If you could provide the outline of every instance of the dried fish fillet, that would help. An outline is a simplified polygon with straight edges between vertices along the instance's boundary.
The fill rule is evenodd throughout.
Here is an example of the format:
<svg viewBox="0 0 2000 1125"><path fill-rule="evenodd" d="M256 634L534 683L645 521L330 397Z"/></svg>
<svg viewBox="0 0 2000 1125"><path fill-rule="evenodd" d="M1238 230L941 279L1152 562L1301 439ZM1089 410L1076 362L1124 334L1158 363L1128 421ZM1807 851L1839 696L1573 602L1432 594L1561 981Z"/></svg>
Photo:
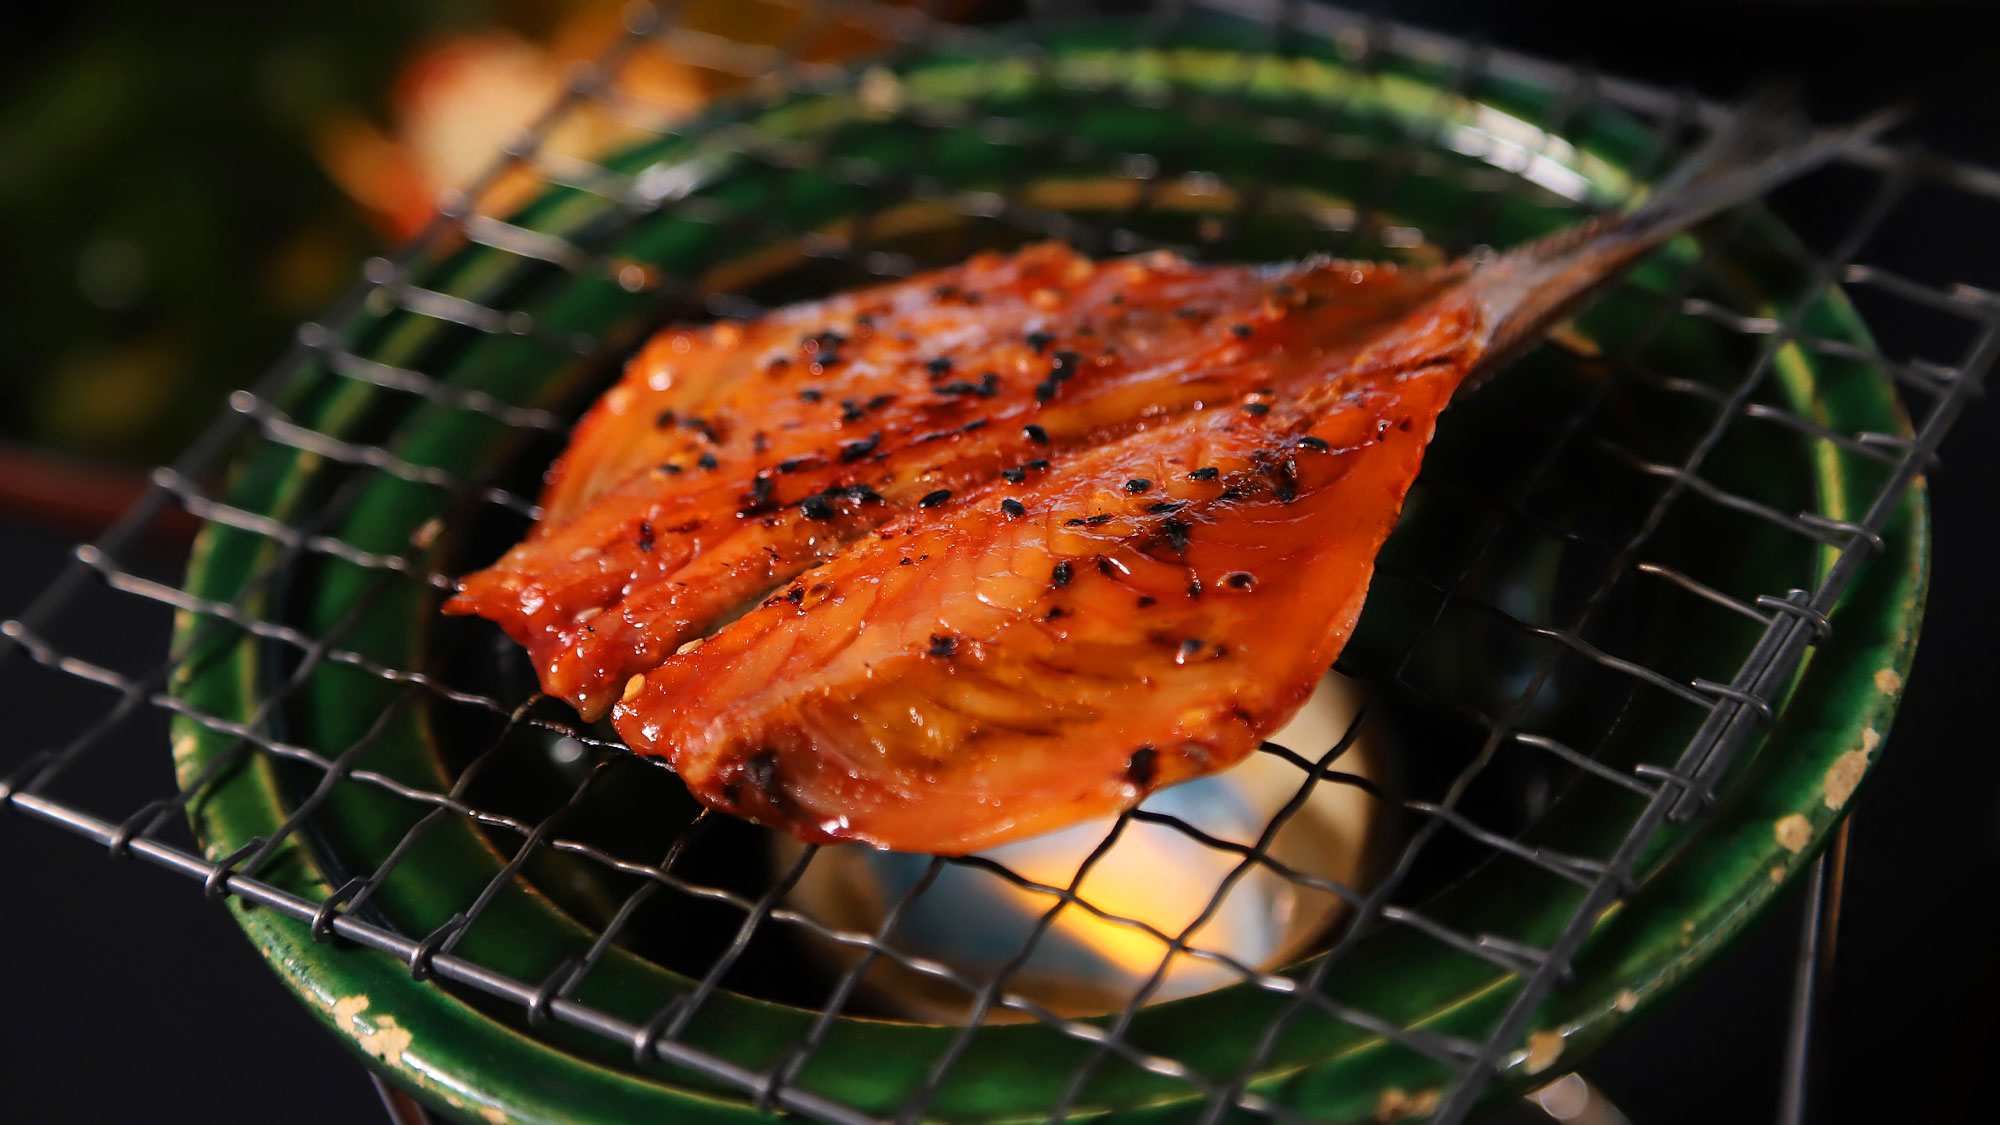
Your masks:
<svg viewBox="0 0 2000 1125"><path fill-rule="evenodd" d="M649 343L587 416L549 477L542 520L526 541L465 583L446 611L490 617L528 648L545 688L593 718L606 713L635 751L666 758L702 801L818 841L857 840L900 850L959 854L1129 808L1153 789L1231 766L1292 715L1349 638L1374 565L1451 394L1533 341L1668 235L1871 136L1884 121L1774 144L1769 120L1755 118L1715 143L1637 212L1598 219L1504 255L1427 270L1327 260L1280 266L1198 266L1167 254L1100 262L1048 243L740 322L671 330Z"/></svg>

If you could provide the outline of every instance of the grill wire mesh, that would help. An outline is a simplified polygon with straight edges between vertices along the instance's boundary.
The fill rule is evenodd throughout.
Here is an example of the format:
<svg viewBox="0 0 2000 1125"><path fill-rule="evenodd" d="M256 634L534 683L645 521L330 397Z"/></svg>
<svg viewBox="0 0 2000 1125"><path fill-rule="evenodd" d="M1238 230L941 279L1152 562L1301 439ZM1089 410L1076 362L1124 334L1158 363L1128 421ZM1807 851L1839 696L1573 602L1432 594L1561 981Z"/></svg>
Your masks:
<svg viewBox="0 0 2000 1125"><path fill-rule="evenodd" d="M1754 316L1693 294L1698 269L1660 312L1745 339L1752 362L1718 382L1616 361L1603 386L1640 384L1709 409L1712 423L1694 446L1667 460L1593 435L1587 423L1603 396L1578 402L1570 415L1528 420L1468 401L1484 424L1537 427L1548 452L1508 495L1471 496L1490 514L1486 535L1439 577L1385 565L1377 586L1402 581L1429 591L1437 610L1468 604L1545 645L1543 662L1509 709L1478 717L1485 740L1435 801L1369 790L1415 825L1382 878L1356 889L1289 868L1257 846L1228 845L1164 813L1140 811L1119 821L1163 824L1231 853L1240 873L1262 868L1347 903L1352 916L1326 956L1297 971L1272 971L1192 949L1287 1002L1240 1070L1214 1074L1150 1050L1126 1034L1143 996L1106 1021L1063 1018L1010 988L1005 971L979 980L904 952L886 939L912 895L949 866L974 865L1046 899L1051 909L1099 910L1070 887L1042 886L990 860L936 860L875 932L842 932L786 904L786 895L815 859L811 848L757 894L683 874L674 863L717 819L693 816L659 862L613 854L567 834L565 820L624 760L599 755L568 801L532 819L475 803L473 780L522 728L559 733L592 751L616 749L528 690L455 682L447 670L385 667L345 648L341 624L314 632L245 611L255 592L319 555L371 570L380 589L411 581L442 592L454 581L415 558L360 550L332 531L364 481L383 474L437 487L521 531L535 507L499 478L465 479L298 424L279 404L299 379L353 380L524 431L521 458L546 457L588 396L557 410L509 404L370 357L337 328L355 315L396 310L536 342L611 367L639 337L583 338L546 328L532 312L486 306L419 284L425 267L459 244L485 245L595 278L628 269L603 246L578 245L486 209L496 186L523 176L604 196L639 218L666 207L738 234L807 238L808 255L887 279L910 272L910 258L872 242L865 221L844 239L787 229L781 211L731 209L631 178L544 143L568 123L593 114L627 128L671 132L664 115L621 87L621 77L649 52L666 51L753 98L858 80L821 56L830 35L895 49L986 48L995 32L904 7L782 4L794 30L778 45L738 43L642 8L628 16L629 34L478 182L450 199L428 232L394 259L372 261L347 310L301 329L296 348L175 465L159 470L140 505L4 627L0 653L11 699L31 710L58 679L91 685L62 733L0 756L0 795L11 809L203 882L204 889L310 922L314 933L405 960L412 973L515 1005L533 1025L570 1024L718 1081L770 1107L838 1123L876 1118L796 1081L874 961L892 961L963 991L976 1014L902 1101L897 1120L920 1119L991 1008L1012 1010L1092 1048L1050 1118L1070 1112L1100 1069L1127 1065L1183 1082L1202 1097L1204 1121L1238 1110L1288 1121L1309 1116L1246 1087L1293 1017L1311 1007L1451 1068L1438 1119L1459 1120L1519 1047L1539 1004L1562 983L1592 923L1630 887L1661 827L1698 815L1733 756L1759 729L1968 398L2000 341L2000 298L1950 279L1907 277L1870 263L1881 227L1926 192L2000 203L2000 176L1900 149L1874 146L1837 170L1858 202L1841 228L1810 232L1814 298L1839 283L1871 310L1901 307L1943 328L1915 336L1904 359L1809 335L1798 315ZM515 979L456 951L492 900L489 889L433 933L401 933L362 910L425 833L461 818L513 850L493 888L553 852L638 878L585 954L546 979ZM1450 95L1471 98L1500 77L1540 82L1565 92L1543 130L1560 137L1570 117L1608 106L1641 119L1659 140L1651 175L1726 113L1700 100L1315 7L1243 5L1279 52L1300 36L1332 38L1352 60L1409 57L1451 70ZM1494 543L1522 530L1590 540L1527 502L1558 456L1590 441L1658 484L1645 517L1604 549L1603 577L1560 623L1530 623L1480 593L1474 574ZM92 791L93 778L143 767L91 757L132 729L159 730L169 713L234 738L238 754L286 760L320 775L279 834L217 859L186 841L184 815L208 779L132 802ZM501 730L442 793L356 766L369 746L311 747L286 742L273 721L314 669L340 664L401 685L400 703L495 718ZM1404 1026L1343 1003L1320 987L1354 936L1399 925L1519 976L1521 987L1487 1035L1475 1039ZM778 926L811 931L867 953L827 987L821 1016L776 1066L758 1072L721 1059L684 1034L759 936ZM1468 816L1459 801L1505 749L1537 752L1638 797L1618 849L1600 857L1562 854ZM1574 884L1581 892L1559 937L1541 948L1452 928L1398 899L1401 882L1440 837ZM1533 729L1529 705L1556 660L1576 660L1703 715L1676 759L1626 771ZM620 1018L574 997L644 904L659 897L726 906L735 918L694 991L642 1023ZM242 632L285 654L287 668L249 723L199 712L170 691L194 642L167 655L94 650L78 613L172 611L192 618L197 638ZM1768 425L1883 465L1879 493L1857 499L1853 521L1787 512L1707 479L1703 458L1735 426ZM369 786L431 810L383 866L317 901L284 891L259 875L336 787ZM1813 588L1727 593L1646 554L1650 535L1670 511L1700 503L1750 517L1825 551ZM1592 614L1623 584L1659 581L1755 623L1752 641L1712 653L1727 675L1691 676L1616 655L1591 639ZM1844 432L1758 396L1776 349L1790 343L1882 373L1912 406L1912 433ZM269 538L283 553L231 602L195 597L125 564L130 544L177 513ZM1132 252L1164 245L1115 217L1102 223L1037 209L1020 191L972 199L927 184L919 154L908 167L854 172L888 203L924 197L1038 237L1065 237L1087 252ZM271 443L313 453L346 481L304 524L284 525L221 498L220 471L247 450ZM1138 191L1127 218L1187 183L1213 130L1231 128L1226 98L1188 106L1189 134L1180 151L1116 155ZM738 291L698 291L687 278L625 274L622 281L711 316L752 316L761 305ZM1336 747L1265 748L1300 770L1298 805L1316 785L1370 785L1339 767L1360 720ZM1452 248L1473 244L1501 198L1529 188L1513 171L1493 171L1463 229L1425 233ZM1411 137L1355 209L1357 230L1425 160L1429 138ZM1025 155L1075 142L990 118L933 124L1011 137ZM1165 244L1194 256L1225 257L1237 222L1261 205L1257 185L1241 185L1240 210L1200 245ZM822 155L744 134L743 146L777 168L820 166ZM1399 666L1352 671L1382 693L1423 694ZM1166 36L1189 11L1174 5L1153 12L1140 34ZM1163 949L1190 950L1188 935L1153 932Z"/></svg>

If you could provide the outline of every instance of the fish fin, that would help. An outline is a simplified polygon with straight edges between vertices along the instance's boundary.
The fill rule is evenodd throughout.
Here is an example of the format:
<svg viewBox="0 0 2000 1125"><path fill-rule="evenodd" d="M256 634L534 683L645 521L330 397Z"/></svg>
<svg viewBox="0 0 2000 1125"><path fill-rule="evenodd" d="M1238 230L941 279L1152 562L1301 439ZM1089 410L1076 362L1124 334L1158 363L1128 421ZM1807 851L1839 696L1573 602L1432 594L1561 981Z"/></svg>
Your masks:
<svg viewBox="0 0 2000 1125"><path fill-rule="evenodd" d="M1795 96L1780 88L1756 94L1737 108L1729 122L1647 192L1635 209L1592 219L1511 251L1480 266L1466 283L1485 310L1489 334L1488 348L1473 381L1503 366L1631 267L1645 253L1692 226L1868 143L1906 116L1907 106L1893 106L1841 126L1816 130L1797 109Z"/></svg>

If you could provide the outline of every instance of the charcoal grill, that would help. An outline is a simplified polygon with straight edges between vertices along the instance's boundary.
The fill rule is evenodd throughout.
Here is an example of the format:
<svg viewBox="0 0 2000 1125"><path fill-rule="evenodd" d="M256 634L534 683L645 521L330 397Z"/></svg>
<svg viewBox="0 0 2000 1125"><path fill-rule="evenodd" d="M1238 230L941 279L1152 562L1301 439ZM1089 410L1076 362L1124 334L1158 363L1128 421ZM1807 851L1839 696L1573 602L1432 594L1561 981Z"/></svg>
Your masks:
<svg viewBox="0 0 2000 1125"><path fill-rule="evenodd" d="M94 693L58 739L5 747L0 795L14 812L191 878L229 909L287 986L374 1067L436 1110L472 1120L743 1120L776 1110L841 1124L896 1119L1448 1120L1561 1073L1684 978L1818 857L1886 736L1916 639L1928 557L1922 478L2000 341L2000 299L1957 278L1897 273L1887 230L1927 198L2000 201L1996 174L1880 144L1664 249L1567 332L1451 409L1338 671L1365 689L1364 713L1335 744L1264 747L1296 773L1297 808L1315 787L1353 786L1398 825L1380 868L1349 886L1144 809L1111 828L1158 824L1343 904L1342 920L1292 964L1246 965L1171 932L1154 940L1229 969L1228 988L1094 1017L1056 1014L1011 986L1012 967L972 976L899 945L899 912L944 870L971 865L1062 910L1106 913L1071 886L1039 884L989 859L933 859L872 931L829 926L790 896L818 855L696 807L672 780L538 694L523 662L489 625L437 616L441 594L525 529L537 480L572 420L646 332L670 320L734 315L1050 236L1102 255L1165 248L1199 259L1279 260L1311 251L1421 261L1526 237L1626 201L1730 113L1714 103L1320 7L1228 1L970 27L906 7L783 4L784 42L751 44L638 7L623 39L400 255L367 263L364 281L153 484L138 506L0 630L0 666L17 707L83 682ZM629 94L619 77L659 50L694 63L725 93L686 121ZM168 652L102 651L75 607L90 587L175 621ZM860 984L877 961L962 995L969 1017L942 1025L889 1018ZM204 523L182 584L132 574L121 561L135 537L176 510ZM1343 759L1367 721L1394 731L1394 777L1361 777ZM165 760L118 761L109 747L170 745L174 779L135 801L107 776L165 776ZM807 939L856 950L837 970L800 953Z"/></svg>

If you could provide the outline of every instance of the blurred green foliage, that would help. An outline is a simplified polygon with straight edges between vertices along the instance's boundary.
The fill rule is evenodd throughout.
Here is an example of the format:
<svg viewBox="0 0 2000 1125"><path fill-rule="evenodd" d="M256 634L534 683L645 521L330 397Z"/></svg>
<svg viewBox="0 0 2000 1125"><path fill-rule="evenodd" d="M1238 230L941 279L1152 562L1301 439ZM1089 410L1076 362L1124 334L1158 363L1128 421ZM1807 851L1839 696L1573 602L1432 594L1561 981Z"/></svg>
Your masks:
<svg viewBox="0 0 2000 1125"><path fill-rule="evenodd" d="M382 250L383 237L316 164L310 142L315 125L341 108L384 120L390 87L413 48L452 31L501 24L534 33L562 4L419 0L327 6L224 1L185 5L115 0L0 15L0 281L0 436L138 464L171 457L216 410L224 392L249 382L280 352L293 325L316 312L345 287L361 257Z"/></svg>

